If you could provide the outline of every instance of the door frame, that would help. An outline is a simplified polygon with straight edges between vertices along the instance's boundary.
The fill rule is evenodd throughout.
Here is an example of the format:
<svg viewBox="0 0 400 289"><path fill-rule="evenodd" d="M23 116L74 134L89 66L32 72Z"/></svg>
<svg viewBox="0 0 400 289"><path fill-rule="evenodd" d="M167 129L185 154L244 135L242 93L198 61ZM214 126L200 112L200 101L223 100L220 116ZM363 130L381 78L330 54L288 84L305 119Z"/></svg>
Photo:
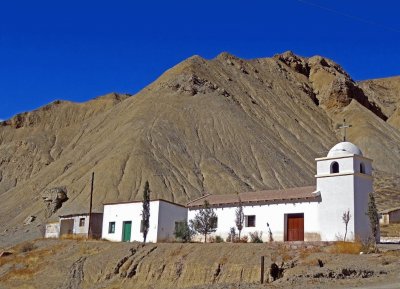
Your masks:
<svg viewBox="0 0 400 289"><path fill-rule="evenodd" d="M304 230L305 232L304 223L304 213L288 213L284 214L284 240L285 242L288 241L288 221L289 217L300 216L302 216L303 220L303 240L298 240L300 241L304 241Z"/></svg>
<svg viewBox="0 0 400 289"><path fill-rule="evenodd" d="M124 242L129 242L131 241L132 233L132 221L123 221L122 226L122 236L121 241ZM125 226L126 224L130 224L130 233L129 240L124 240L125 232Z"/></svg>

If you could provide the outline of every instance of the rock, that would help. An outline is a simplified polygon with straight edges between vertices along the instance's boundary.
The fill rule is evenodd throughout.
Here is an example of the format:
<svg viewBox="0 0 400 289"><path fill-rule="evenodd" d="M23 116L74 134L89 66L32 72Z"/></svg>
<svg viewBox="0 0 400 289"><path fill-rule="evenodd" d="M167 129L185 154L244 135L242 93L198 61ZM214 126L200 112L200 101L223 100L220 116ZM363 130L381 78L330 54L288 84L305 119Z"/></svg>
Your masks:
<svg viewBox="0 0 400 289"><path fill-rule="evenodd" d="M0 257L4 257L12 255L13 253L9 251L4 251L0 253Z"/></svg>
<svg viewBox="0 0 400 289"><path fill-rule="evenodd" d="M35 222L36 216L29 216L24 220L23 224L26 225L28 225L32 223L34 220Z"/></svg>
<svg viewBox="0 0 400 289"><path fill-rule="evenodd" d="M310 68L306 60L296 55L291 51L288 51L282 54L276 55L275 54L274 58L279 60L286 64L286 65L290 67L297 72L302 74L308 77L310 73Z"/></svg>
<svg viewBox="0 0 400 289"><path fill-rule="evenodd" d="M61 207L64 202L68 200L66 187L56 187L46 190L42 195L42 197L46 205L46 211L45 213L46 217L49 217L57 211Z"/></svg>

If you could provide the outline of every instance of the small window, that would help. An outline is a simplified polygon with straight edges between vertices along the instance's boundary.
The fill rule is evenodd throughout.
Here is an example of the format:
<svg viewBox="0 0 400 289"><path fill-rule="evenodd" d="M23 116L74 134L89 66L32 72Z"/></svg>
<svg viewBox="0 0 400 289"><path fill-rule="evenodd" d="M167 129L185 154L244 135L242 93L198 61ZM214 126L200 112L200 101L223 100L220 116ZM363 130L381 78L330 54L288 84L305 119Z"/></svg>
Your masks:
<svg viewBox="0 0 400 289"><path fill-rule="evenodd" d="M330 172L333 173L339 173L339 164L337 162L333 162L331 165Z"/></svg>
<svg viewBox="0 0 400 289"><path fill-rule="evenodd" d="M79 226L82 227L86 226L85 225L85 218L80 218L79 222Z"/></svg>
<svg viewBox="0 0 400 289"><path fill-rule="evenodd" d="M360 173L365 174L365 166L361 161L360 166Z"/></svg>
<svg viewBox="0 0 400 289"><path fill-rule="evenodd" d="M256 217L255 215L249 215L245 216L245 227L255 227Z"/></svg>
<svg viewBox="0 0 400 289"><path fill-rule="evenodd" d="M109 234L115 233L115 222L109 222L109 226L108 231Z"/></svg>

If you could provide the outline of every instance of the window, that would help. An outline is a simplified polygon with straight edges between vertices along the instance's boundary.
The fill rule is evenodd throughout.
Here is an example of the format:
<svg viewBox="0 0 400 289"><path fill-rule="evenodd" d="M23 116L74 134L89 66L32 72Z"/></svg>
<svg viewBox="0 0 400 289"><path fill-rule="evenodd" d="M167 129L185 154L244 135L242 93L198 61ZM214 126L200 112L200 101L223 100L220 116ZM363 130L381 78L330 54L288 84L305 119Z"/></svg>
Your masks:
<svg viewBox="0 0 400 289"><path fill-rule="evenodd" d="M109 226L108 231L109 234L115 233L115 222L109 222Z"/></svg>
<svg viewBox="0 0 400 289"><path fill-rule="evenodd" d="M330 173L339 173L339 164L337 162L333 162L331 165L330 169Z"/></svg>
<svg viewBox="0 0 400 289"><path fill-rule="evenodd" d="M80 227L84 227L85 223L85 218L80 218L79 221L79 225Z"/></svg>
<svg viewBox="0 0 400 289"><path fill-rule="evenodd" d="M246 215L245 218L245 227L255 227L256 216L254 215Z"/></svg>
<svg viewBox="0 0 400 289"><path fill-rule="evenodd" d="M361 161L360 166L360 173L365 174L365 166Z"/></svg>

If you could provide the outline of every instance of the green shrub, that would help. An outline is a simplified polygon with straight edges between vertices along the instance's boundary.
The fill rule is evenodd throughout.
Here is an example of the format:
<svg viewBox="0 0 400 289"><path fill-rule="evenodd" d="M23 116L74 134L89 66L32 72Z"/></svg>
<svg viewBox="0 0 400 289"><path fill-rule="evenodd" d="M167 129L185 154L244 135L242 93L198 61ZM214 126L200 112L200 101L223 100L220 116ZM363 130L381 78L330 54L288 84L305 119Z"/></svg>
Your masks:
<svg viewBox="0 0 400 289"><path fill-rule="evenodd" d="M215 237L215 242L218 243L223 243L224 241L222 237L218 235L216 236Z"/></svg>
<svg viewBox="0 0 400 289"><path fill-rule="evenodd" d="M176 221L174 234L177 239L185 243L188 242L190 242L192 238L195 233L193 229L190 227L186 221L180 221L182 222L177 222Z"/></svg>

